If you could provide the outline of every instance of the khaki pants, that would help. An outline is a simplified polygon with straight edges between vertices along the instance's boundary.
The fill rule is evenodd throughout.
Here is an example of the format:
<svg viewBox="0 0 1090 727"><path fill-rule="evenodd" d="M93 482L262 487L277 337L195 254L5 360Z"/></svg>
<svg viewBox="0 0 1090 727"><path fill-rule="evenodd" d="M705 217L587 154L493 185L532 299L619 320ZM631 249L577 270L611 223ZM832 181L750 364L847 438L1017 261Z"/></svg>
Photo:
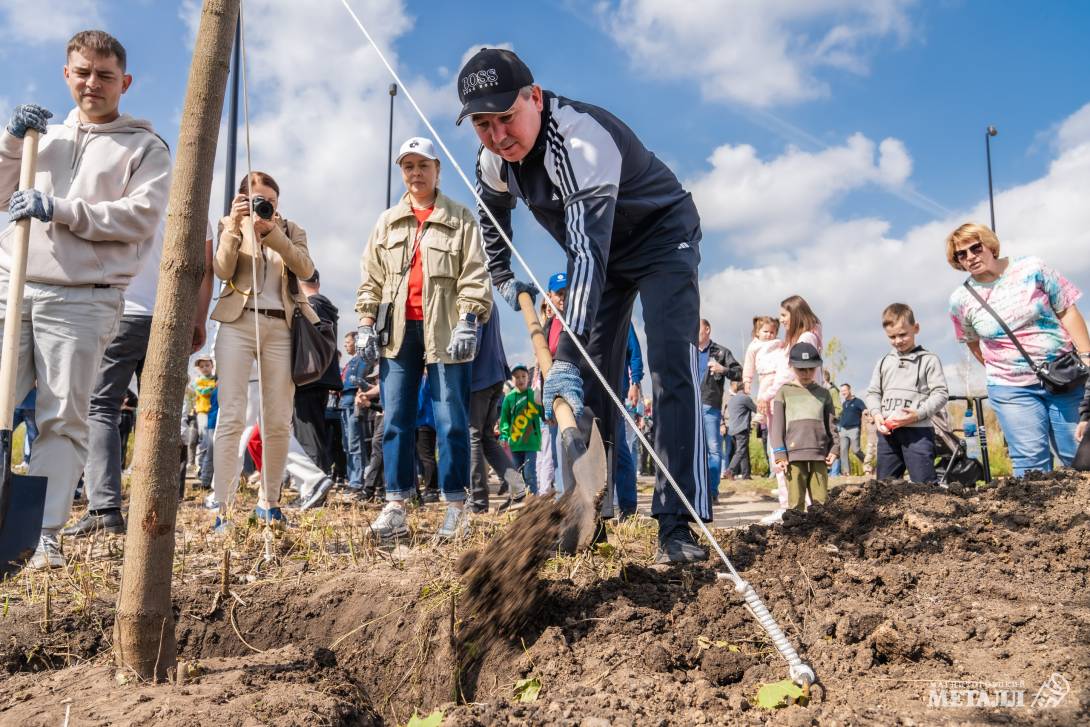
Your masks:
<svg viewBox="0 0 1090 727"><path fill-rule="evenodd" d="M291 336L287 321L247 311L236 321L220 324L215 345L219 408L213 451L213 490L216 501L225 509L234 499L239 468L239 450L241 437L245 428L250 374L257 356L257 337L255 333L255 316L259 327L261 350L261 388L264 405L264 419L262 429L262 484L257 506L264 508L278 507L290 436L295 386L291 374Z"/></svg>
<svg viewBox="0 0 1090 727"><path fill-rule="evenodd" d="M804 513L806 506L806 496L808 492L812 501L822 504L826 503L828 488L828 469L825 461L799 461L791 462L787 473L788 487L788 508Z"/></svg>
<svg viewBox="0 0 1090 727"><path fill-rule="evenodd" d="M33 387L37 386L36 417L39 433L27 474L48 478L42 526L44 534L55 534L69 518L75 487L83 473L88 454L90 400L106 348L115 335L123 306L123 291L119 288L96 288L88 286L61 286L25 283L15 402L21 402ZM0 282L0 329L7 300L7 273Z"/></svg>

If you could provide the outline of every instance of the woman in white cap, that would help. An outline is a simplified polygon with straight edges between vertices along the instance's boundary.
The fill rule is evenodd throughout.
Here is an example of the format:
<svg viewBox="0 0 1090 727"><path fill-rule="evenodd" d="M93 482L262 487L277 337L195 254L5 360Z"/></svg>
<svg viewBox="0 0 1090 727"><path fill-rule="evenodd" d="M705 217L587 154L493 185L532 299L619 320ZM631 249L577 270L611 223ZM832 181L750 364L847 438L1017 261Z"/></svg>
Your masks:
<svg viewBox="0 0 1090 727"><path fill-rule="evenodd" d="M384 419L383 449L387 504L371 528L383 540L408 534L404 503L415 489L415 437L418 387L426 367L436 423L441 495L448 506L445 520L437 535L448 540L466 532L468 522L464 504L470 477L468 410L472 362L478 345L478 328L492 312L491 285L485 265L476 214L438 191L440 163L431 140L415 136L402 144L397 160L408 192L380 216L363 255L363 282L359 289L356 310L359 316L358 349L369 363L381 357L380 374Z"/></svg>

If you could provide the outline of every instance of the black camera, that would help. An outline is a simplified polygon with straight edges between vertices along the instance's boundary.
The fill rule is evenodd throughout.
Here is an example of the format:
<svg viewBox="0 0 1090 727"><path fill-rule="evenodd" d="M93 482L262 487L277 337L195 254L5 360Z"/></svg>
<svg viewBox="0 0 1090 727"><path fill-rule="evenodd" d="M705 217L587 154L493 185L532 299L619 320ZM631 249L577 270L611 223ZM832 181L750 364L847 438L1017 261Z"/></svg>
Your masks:
<svg viewBox="0 0 1090 727"><path fill-rule="evenodd" d="M271 220L276 212L272 202L261 196L254 196L252 199L252 209L257 216L267 220Z"/></svg>

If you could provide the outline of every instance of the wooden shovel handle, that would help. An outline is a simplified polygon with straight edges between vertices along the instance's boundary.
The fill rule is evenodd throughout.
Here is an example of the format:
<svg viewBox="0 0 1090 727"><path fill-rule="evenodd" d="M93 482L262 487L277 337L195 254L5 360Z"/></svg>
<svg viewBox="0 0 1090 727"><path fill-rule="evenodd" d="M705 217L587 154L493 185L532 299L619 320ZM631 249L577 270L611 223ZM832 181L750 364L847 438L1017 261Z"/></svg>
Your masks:
<svg viewBox="0 0 1090 727"><path fill-rule="evenodd" d="M547 339L539 321L534 306L533 301L529 293L523 292L518 295L519 305L530 334L536 360L543 379L551 368L552 364L552 356L549 350ZM553 412L558 424L560 431L576 427L577 423L573 412L566 400L558 397L553 401Z"/></svg>
<svg viewBox="0 0 1090 727"><path fill-rule="evenodd" d="M25 283L31 219L27 217L17 221L11 252L11 265L2 344L0 351L0 430L11 430L16 403L14 399L17 374L23 297ZM19 190L33 189L38 150L39 134L37 130L29 129L24 136L20 175Z"/></svg>

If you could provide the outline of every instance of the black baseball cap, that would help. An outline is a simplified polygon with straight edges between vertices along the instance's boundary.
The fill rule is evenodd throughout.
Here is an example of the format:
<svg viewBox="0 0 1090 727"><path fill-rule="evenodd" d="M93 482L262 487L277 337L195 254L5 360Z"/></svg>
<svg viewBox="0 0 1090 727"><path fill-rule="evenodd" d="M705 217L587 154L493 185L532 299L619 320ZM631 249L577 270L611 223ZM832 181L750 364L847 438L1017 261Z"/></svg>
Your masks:
<svg viewBox="0 0 1090 727"><path fill-rule="evenodd" d="M792 367L797 368L816 368L821 366L822 360L819 351L811 344L804 342L800 342L791 347L789 354L789 362Z"/></svg>
<svg viewBox="0 0 1090 727"><path fill-rule="evenodd" d="M530 70L513 51L495 48L482 48L462 68L457 77L459 98L463 105L455 124L461 123L467 116L479 113L501 113L511 108L517 99L519 90L535 82Z"/></svg>

